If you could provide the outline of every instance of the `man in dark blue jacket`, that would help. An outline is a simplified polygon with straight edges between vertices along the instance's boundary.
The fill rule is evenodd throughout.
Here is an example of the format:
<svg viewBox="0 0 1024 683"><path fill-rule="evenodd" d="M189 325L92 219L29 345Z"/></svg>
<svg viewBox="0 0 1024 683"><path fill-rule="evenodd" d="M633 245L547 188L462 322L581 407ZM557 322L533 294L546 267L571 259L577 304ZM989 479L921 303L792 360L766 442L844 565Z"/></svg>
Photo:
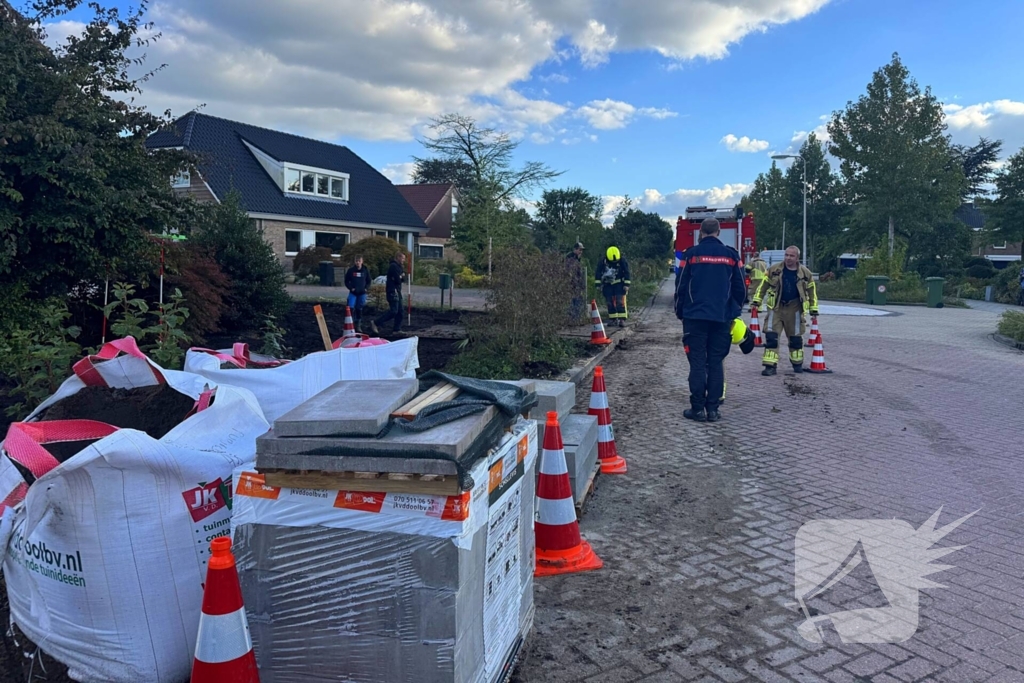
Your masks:
<svg viewBox="0 0 1024 683"><path fill-rule="evenodd" d="M740 315L746 295L746 287L739 254L736 250L723 244L719 239L720 225L716 219L708 218L701 223L701 242L685 252L683 268L676 285L675 308L676 315L684 324L683 344L690 365L689 382L691 408L684 411L686 419L715 422L720 419L719 407L724 388L724 359L729 353L731 340L730 329L732 321Z"/></svg>
<svg viewBox="0 0 1024 683"><path fill-rule="evenodd" d="M378 326L393 319L393 334L401 332L402 316L402 285L405 280L405 266L406 256L404 252L400 252L390 261L386 282L386 296L389 307L389 311L380 316L371 323L371 329L375 334L379 334Z"/></svg>

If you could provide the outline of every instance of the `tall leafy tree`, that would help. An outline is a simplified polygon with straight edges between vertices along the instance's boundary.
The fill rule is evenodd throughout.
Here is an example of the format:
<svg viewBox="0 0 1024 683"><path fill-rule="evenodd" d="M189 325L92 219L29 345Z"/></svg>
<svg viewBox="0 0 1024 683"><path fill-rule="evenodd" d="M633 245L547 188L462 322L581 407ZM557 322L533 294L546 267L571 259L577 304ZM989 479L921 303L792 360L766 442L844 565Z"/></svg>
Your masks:
<svg viewBox="0 0 1024 683"><path fill-rule="evenodd" d="M793 224L789 214L793 211L790 205L789 190L785 177L774 161L769 170L758 175L749 194L743 197L740 202L745 212L753 213L757 231L758 249L784 249L786 245L782 243L783 229L783 222L787 220L787 237L792 235Z"/></svg>
<svg viewBox="0 0 1024 683"><path fill-rule="evenodd" d="M1009 157L1002 171L995 177L996 197L989 210L994 233L1011 242L1024 241L1024 147L1021 150Z"/></svg>
<svg viewBox="0 0 1024 683"><path fill-rule="evenodd" d="M454 184L462 195L468 195L475 186L475 175L471 166L462 159L434 158L417 159L412 179L415 184Z"/></svg>
<svg viewBox="0 0 1024 683"><path fill-rule="evenodd" d="M587 250L595 252L601 247L606 230L601 222L603 203L601 199L578 187L574 188L547 190L543 193L542 198L537 207L533 228L534 243L542 250L567 251L578 240L583 242Z"/></svg>
<svg viewBox="0 0 1024 683"><path fill-rule="evenodd" d="M808 245L808 262L817 268L831 267L842 248L837 238L842 234L841 220L845 211L840 196L840 182L827 159L825 146L812 132L800 147L799 154L806 162ZM786 182L789 196L787 218L791 230L787 230L787 242L791 245L801 245L803 225L803 196L804 164L798 161L792 165L786 175Z"/></svg>
<svg viewBox="0 0 1024 683"><path fill-rule="evenodd" d="M144 146L145 139L167 121L135 104L135 98L148 74L137 79L128 73L142 61L125 53L140 43L147 2L126 14L91 3L93 15L83 32L55 51L44 45L43 23L55 20L81 3L74 0L41 0L33 5L38 14L30 19L14 10L7 0L0 0L0 289L19 298L38 299L63 294L82 281L101 279L106 269L136 260L146 245L146 232L159 232L184 220L182 212L189 203L174 197L168 179L187 162L176 152L149 154Z"/></svg>
<svg viewBox="0 0 1024 683"><path fill-rule="evenodd" d="M623 255L628 259L666 259L672 254L673 230L656 212L647 213L637 209L629 209L617 216L608 235L608 243L619 247Z"/></svg>
<svg viewBox="0 0 1024 683"><path fill-rule="evenodd" d="M840 172L846 183L846 195L854 210L847 224L851 237L863 244L872 244L880 233L887 229L890 256L897 236L911 244L938 222L948 219L959 203L963 180L962 167L949 163L951 152L941 105L927 87L922 91L898 56L894 54L891 62L875 72L865 94L832 117L827 129L832 139L828 150L841 161Z"/></svg>
<svg viewBox="0 0 1024 683"><path fill-rule="evenodd" d="M981 137L976 145L971 146L959 145L952 145L952 151L954 162L959 164L963 171L965 181L961 197L961 201L966 201L973 197L987 196L991 193L987 186L992 182L995 172L995 166L1002 149L1002 140L991 140Z"/></svg>

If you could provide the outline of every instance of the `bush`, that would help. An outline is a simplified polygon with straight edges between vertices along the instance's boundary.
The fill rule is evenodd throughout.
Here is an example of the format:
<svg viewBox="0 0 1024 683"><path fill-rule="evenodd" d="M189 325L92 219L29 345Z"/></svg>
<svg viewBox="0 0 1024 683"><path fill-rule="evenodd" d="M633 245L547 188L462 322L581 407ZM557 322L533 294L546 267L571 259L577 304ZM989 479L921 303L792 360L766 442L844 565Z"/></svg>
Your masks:
<svg viewBox="0 0 1024 683"><path fill-rule="evenodd" d="M989 259L981 256L973 256L965 261L964 268L967 269L977 266L982 266L989 269L994 269L994 267Z"/></svg>
<svg viewBox="0 0 1024 683"><path fill-rule="evenodd" d="M1003 313L998 325L998 332L1018 342L1024 342L1024 313L1008 310Z"/></svg>
<svg viewBox="0 0 1024 683"><path fill-rule="evenodd" d="M965 271L968 277L979 279L987 279L996 275L996 270L989 262L988 264L978 265L978 264L967 267Z"/></svg>
<svg viewBox="0 0 1024 683"><path fill-rule="evenodd" d="M438 284L438 277L441 272L439 264L435 262L431 262L427 263L420 261L416 263L413 284L419 285L436 287Z"/></svg>
<svg viewBox="0 0 1024 683"><path fill-rule="evenodd" d="M371 278L386 274L391 260L399 253L405 253L408 257L408 251L400 244L394 240L384 237L376 236L348 244L341 251L338 260L346 269L353 264L356 256L362 255L365 263L370 272Z"/></svg>
<svg viewBox="0 0 1024 683"><path fill-rule="evenodd" d="M997 272L991 283L994 288L994 299L1001 302L1014 304L1016 303L1019 290L1019 275L1021 264L1020 262L1009 263L1005 268Z"/></svg>
<svg viewBox="0 0 1024 683"><path fill-rule="evenodd" d="M299 278L304 278L319 272L319 263L322 261L333 261L331 249L326 247L309 246L299 251L294 258L292 265L293 273Z"/></svg>
<svg viewBox="0 0 1024 683"><path fill-rule="evenodd" d="M165 283L165 300L168 293L178 289L183 293L183 305L190 311L182 329L197 343L202 343L207 335L218 331L226 310L226 300L230 297L231 281L214 259L205 249L188 241L184 246L173 244L168 246L165 253L166 272Z"/></svg>
<svg viewBox="0 0 1024 683"><path fill-rule="evenodd" d="M238 194L232 191L220 204L206 205L201 227L196 232L194 239L197 247L206 250L217 262L231 283L229 293L225 301L226 308L221 321L223 331L236 332L258 328L268 316L281 317L291 304L285 289L283 270L263 233L241 208Z"/></svg>
<svg viewBox="0 0 1024 683"><path fill-rule="evenodd" d="M455 286L462 289L477 288L483 286L487 279L485 275L477 275L469 266L463 266L461 270L455 274L454 278Z"/></svg>

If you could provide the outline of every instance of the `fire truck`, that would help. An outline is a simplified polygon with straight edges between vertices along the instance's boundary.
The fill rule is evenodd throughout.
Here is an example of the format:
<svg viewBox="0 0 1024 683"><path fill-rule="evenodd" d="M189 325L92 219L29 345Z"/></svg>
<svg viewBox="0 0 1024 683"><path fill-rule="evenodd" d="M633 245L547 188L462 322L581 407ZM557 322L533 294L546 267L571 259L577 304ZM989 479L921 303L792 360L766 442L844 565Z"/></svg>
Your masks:
<svg viewBox="0 0 1024 683"><path fill-rule="evenodd" d="M744 214L742 208L716 209L703 206L687 207L685 216L679 216L676 226L675 248L676 266L678 271L684 251L699 242L700 224L705 218L715 218L719 221L721 229L720 239L723 243L736 249L740 254L744 264L749 262L757 252L755 223L753 213Z"/></svg>

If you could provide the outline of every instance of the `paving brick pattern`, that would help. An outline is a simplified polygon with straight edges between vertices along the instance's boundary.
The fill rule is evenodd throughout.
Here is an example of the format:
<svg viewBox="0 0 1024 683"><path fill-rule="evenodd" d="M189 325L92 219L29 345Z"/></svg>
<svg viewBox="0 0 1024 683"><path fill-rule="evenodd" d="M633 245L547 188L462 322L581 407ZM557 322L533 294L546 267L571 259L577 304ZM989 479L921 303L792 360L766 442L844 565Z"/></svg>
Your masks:
<svg viewBox="0 0 1024 683"><path fill-rule="evenodd" d="M602 476L581 522L582 531L606 564L602 571L536 581L537 626L518 678L523 683L550 681L798 681L803 682L1024 681L1024 435L1024 355L991 341L997 317L992 311L891 307L896 315L874 318L822 317L826 359L835 374L760 376L759 350L747 357L734 350L727 360L728 394L721 423L703 426L685 421L687 364L681 350L679 325L670 311L671 293L666 284L626 349L614 353L605 368L618 445L631 468L626 476ZM941 560L953 568L930 577L948 587L921 591L919 631L904 643L874 645L843 644L833 629L819 645L804 640L796 629L804 617L793 604L794 543L797 529L810 519L902 519L917 527L942 506L941 525L978 509L978 513L938 544L967 546ZM878 605L878 588L851 575L821 611ZM590 392L581 390L578 408L585 410Z"/></svg>

